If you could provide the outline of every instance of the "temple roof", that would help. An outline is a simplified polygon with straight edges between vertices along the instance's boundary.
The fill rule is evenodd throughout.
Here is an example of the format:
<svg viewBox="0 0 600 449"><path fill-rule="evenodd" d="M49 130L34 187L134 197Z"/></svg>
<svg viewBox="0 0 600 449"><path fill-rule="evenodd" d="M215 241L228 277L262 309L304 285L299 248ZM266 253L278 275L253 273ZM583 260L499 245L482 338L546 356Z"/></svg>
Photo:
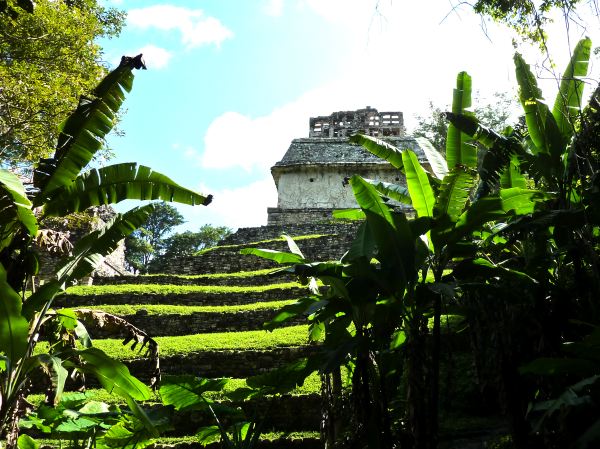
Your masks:
<svg viewBox="0 0 600 449"><path fill-rule="evenodd" d="M302 138L293 140L284 156L273 168L300 165L310 165L314 164L323 165L352 164L388 164L388 162L374 155L366 150L361 146L357 144L350 143L347 138ZM415 139L411 137L391 137L384 140L400 149L409 149L415 152L420 161L425 161L425 155Z"/></svg>

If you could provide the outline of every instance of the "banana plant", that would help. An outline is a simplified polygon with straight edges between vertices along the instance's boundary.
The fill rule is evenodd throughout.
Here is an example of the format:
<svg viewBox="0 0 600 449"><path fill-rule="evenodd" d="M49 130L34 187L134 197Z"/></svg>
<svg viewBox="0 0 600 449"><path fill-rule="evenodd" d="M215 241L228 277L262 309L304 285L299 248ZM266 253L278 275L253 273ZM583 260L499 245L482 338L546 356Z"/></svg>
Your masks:
<svg viewBox="0 0 600 449"><path fill-rule="evenodd" d="M0 435L6 436L8 448L15 447L18 435L18 422L25 410L24 397L31 386L30 377L38 372L45 372L52 385L54 402L59 403L69 370L94 375L104 388L126 400L132 412L152 435L156 432L136 401L150 399L150 389L131 375L125 366L92 346L86 332L80 332L82 347L74 348L54 345L47 352L35 350L40 333L51 321L64 318L64 314L52 312L53 298L67 286L89 273L118 246L119 242L142 224L154 207L152 203L117 215L103 227L81 238L75 245L71 253L59 263L53 276L37 289L32 289L31 279L39 269L39 259L34 248L34 241L46 217L61 216L81 211L93 206L116 203L126 199L175 201L192 205L209 205L211 198L182 187L167 177L135 162L84 171L115 122L115 116L133 82L133 70L143 68L142 54L132 58L123 57L120 65L102 80L89 98L82 98L77 108L62 125L54 156L39 162L34 171L33 185L26 189L17 176L6 170L0 170L0 355ZM76 322L70 329L81 328L81 323Z"/></svg>

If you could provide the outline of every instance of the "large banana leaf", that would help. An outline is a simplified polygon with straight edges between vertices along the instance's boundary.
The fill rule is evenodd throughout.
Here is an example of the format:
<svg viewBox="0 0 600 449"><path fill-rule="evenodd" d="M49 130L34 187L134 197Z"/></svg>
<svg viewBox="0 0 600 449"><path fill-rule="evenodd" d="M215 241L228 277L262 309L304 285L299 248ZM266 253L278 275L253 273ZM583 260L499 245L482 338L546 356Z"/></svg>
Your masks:
<svg viewBox="0 0 600 449"><path fill-rule="evenodd" d="M365 182L367 182L373 186L376 190L384 196L400 203L403 203L408 205L412 204L412 203L408 189L404 186L390 183L382 181L363 178Z"/></svg>
<svg viewBox="0 0 600 449"><path fill-rule="evenodd" d="M456 222L461 214L476 184L476 171L461 165L457 165L444 177L434 208L433 215L437 218L448 216L451 222Z"/></svg>
<svg viewBox="0 0 600 449"><path fill-rule="evenodd" d="M38 228L36 217L34 215L31 207L31 203L27 197L23 186L18 177L9 171L4 169L0 169L0 250L9 245L14 233L18 231L22 225L28 232L30 236L35 236Z"/></svg>
<svg viewBox="0 0 600 449"><path fill-rule="evenodd" d="M16 363L20 358L24 356L28 346L28 338L29 326L28 321L21 315L22 301L18 293L14 291L7 281L7 273L3 265L0 263L0 353L7 357L12 364Z"/></svg>
<svg viewBox="0 0 600 449"><path fill-rule="evenodd" d="M390 144L380 139L373 137L360 134L356 134L348 138L350 142L362 145L366 149L373 154L389 162L394 167L400 170L403 168L402 151Z"/></svg>
<svg viewBox="0 0 600 449"><path fill-rule="evenodd" d="M74 245L71 256L58 265L56 277L61 284L76 280L88 275L103 262L104 257L116 250L120 242L135 230L145 223L155 207L152 203L144 206L135 208L123 214L118 214L102 228L83 237Z"/></svg>
<svg viewBox="0 0 600 449"><path fill-rule="evenodd" d="M417 212L418 217L429 217L433 216L433 210L435 202L434 194L425 171L420 165L416 155L410 149L402 153L407 182L408 191L409 191L413 206Z"/></svg>
<svg viewBox="0 0 600 449"><path fill-rule="evenodd" d="M431 170L434 176L439 179L443 179L448 172L448 166L446 161L436 148L435 149L428 139L421 137L414 138L415 139L423 151L428 162L431 167Z"/></svg>
<svg viewBox="0 0 600 449"><path fill-rule="evenodd" d="M66 120L62 126L57 145L57 149L53 158L44 160L40 164L36 169L34 180L35 186L41 190L34 202L36 206L43 204L50 193L63 186L67 185L77 177L81 171L91 160L96 152L101 148L103 139L115 124L115 116L125 97L125 91L129 92L132 86L133 78L132 69L144 67L141 61L141 54L134 58L122 58L121 64L104 78L93 92L93 99L83 97L74 113Z"/></svg>
<svg viewBox="0 0 600 449"><path fill-rule="evenodd" d="M446 116L451 123L463 132L471 136L478 142L488 148L481 165L479 168L479 173L481 182L476 197L486 196L489 192L497 189L501 175L504 173L509 166L511 160L516 154L523 153L519 141L514 138L502 135L480 124L477 118L470 115L466 115L447 113ZM526 187L523 185L516 185L512 187ZM514 161L519 161L515 157Z"/></svg>
<svg viewBox="0 0 600 449"><path fill-rule="evenodd" d="M588 66L592 42L588 37L579 41L575 48L568 65L563 75L560 86L553 108L552 113L562 136L564 142L569 142L574 132L576 119L580 113L584 86L584 82L582 78L586 76L588 72Z"/></svg>
<svg viewBox="0 0 600 449"><path fill-rule="evenodd" d="M133 398L137 401L149 400L152 396L151 389L129 373L129 369L122 363L107 356L104 352L97 348L87 348L87 349L76 351L77 354L84 363L78 368L85 372L95 375L104 389L125 399Z"/></svg>
<svg viewBox="0 0 600 449"><path fill-rule="evenodd" d="M48 354L39 354L29 359L35 361L32 368L36 365L41 366L44 371L48 376L54 389L54 405L58 404L61 398L68 375L68 371L62 366L62 360L55 356Z"/></svg>
<svg viewBox="0 0 600 449"><path fill-rule="evenodd" d="M247 255L255 255L255 256L274 261L280 264L286 264L291 263L295 264L299 263L303 263L306 261L300 255L288 252L285 252L268 249L249 248L245 248L240 250L240 254Z"/></svg>
<svg viewBox="0 0 600 449"><path fill-rule="evenodd" d="M221 391L229 379L213 379L201 378L190 375L183 375L175 376L165 376L161 383L159 394L164 405L172 405L177 410L189 410L195 408L206 408L206 402L203 397L206 392Z"/></svg>
<svg viewBox="0 0 600 449"><path fill-rule="evenodd" d="M385 204L375 188L359 176L355 175L349 181L358 204L365 213L367 222L378 250L378 257L383 267L393 269L397 275L397 286L402 289L414 270L414 261L415 243L404 213L393 215L388 205Z"/></svg>
<svg viewBox="0 0 600 449"><path fill-rule="evenodd" d="M504 170L500 178L500 187L504 189L515 187L522 188L527 188L527 183L526 179L520 170L520 164L518 159L516 155L513 155L508 166Z"/></svg>
<svg viewBox="0 0 600 449"><path fill-rule="evenodd" d="M477 150L470 136L461 131L451 122L448 128L446 143L446 159L448 170L460 164L470 168L477 168ZM453 94L452 113L456 114L469 115L468 109L471 105L471 77L465 72L460 72L457 76L456 87Z"/></svg>
<svg viewBox="0 0 600 449"><path fill-rule="evenodd" d="M459 218L456 225L456 238L474 231L482 229L483 225L491 221L501 220L505 221L512 216L524 215L533 213L537 204L550 198L550 195L541 191L518 188L512 188L508 189L501 189L499 194L481 198L474 202Z"/></svg>
<svg viewBox="0 0 600 449"><path fill-rule="evenodd" d="M23 310L24 316L31 317L46 304L50 304L56 294L68 284L87 275L103 262L105 256L113 252L118 246L119 242L144 223L149 215L155 209L152 203L141 207L135 208L122 215L117 215L102 228L83 237L75 244L71 256L63 260L58 264L55 278L46 283L26 300Z"/></svg>
<svg viewBox="0 0 600 449"><path fill-rule="evenodd" d="M149 167L137 165L136 163L122 163L98 169L94 169L78 177L75 181L55 190L50 199L43 207L44 214L61 216L66 214L85 210L91 206L116 203L126 199L149 200L160 199L166 201L173 201L191 205L201 204L206 205L210 203L212 196L204 196L182 187L166 176L153 170Z"/></svg>
<svg viewBox="0 0 600 449"><path fill-rule="evenodd" d="M520 90L519 94L521 103L525 112L526 122L530 137L535 147L534 152L538 152L550 154L555 164L560 162L560 157L564 148L564 141L554 117L550 112L548 107L544 102L542 93L538 86L534 75L520 54L516 52L514 59L516 70L516 75Z"/></svg>

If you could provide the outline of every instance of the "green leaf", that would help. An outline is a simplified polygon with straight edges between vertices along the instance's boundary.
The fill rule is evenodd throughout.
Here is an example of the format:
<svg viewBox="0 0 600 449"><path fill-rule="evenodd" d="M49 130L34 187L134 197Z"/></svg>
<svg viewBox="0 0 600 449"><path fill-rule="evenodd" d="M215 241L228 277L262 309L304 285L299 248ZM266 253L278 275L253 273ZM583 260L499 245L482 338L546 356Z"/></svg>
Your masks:
<svg viewBox="0 0 600 449"><path fill-rule="evenodd" d="M400 347L405 343L406 339L406 335L403 331L399 330L397 330L392 336L392 340L390 344L390 349L392 350L396 349Z"/></svg>
<svg viewBox="0 0 600 449"><path fill-rule="evenodd" d="M273 250L269 249L245 248L240 251L241 254L248 255L254 255L266 259L274 261L280 264L292 263L293 264L306 262L303 258L297 254L290 253Z"/></svg>
<svg viewBox="0 0 600 449"><path fill-rule="evenodd" d="M105 256L111 254L118 246L121 241L135 230L143 225L154 208L153 203L130 210L123 215L118 214L103 227L81 238L75 245L72 251L72 255L59 263L56 276L57 281L60 285L67 284L86 276L102 263Z"/></svg>
<svg viewBox="0 0 600 449"><path fill-rule="evenodd" d="M433 146L429 140L423 137L416 137L415 139L423 151L428 162L431 167L431 170L437 179L443 179L448 172L448 166L446 161L437 149Z"/></svg>
<svg viewBox="0 0 600 449"><path fill-rule="evenodd" d="M504 221L513 216L530 214L534 211L537 204L550 198L550 195L541 191L517 188L501 189L499 194L478 199L459 217L456 226L459 235L464 235L475 230L479 229L486 223L491 221L500 220Z"/></svg>
<svg viewBox="0 0 600 449"><path fill-rule="evenodd" d="M375 251L376 243L373 237L373 234L370 229L368 221L364 221L359 227L349 250L342 256L342 262L346 263L361 258L365 258L370 261L373 256Z"/></svg>
<svg viewBox="0 0 600 449"><path fill-rule="evenodd" d="M290 250L292 253L297 255L302 258L304 258L304 257L301 251L295 242L290 236L286 234L282 234L282 236L286 241Z"/></svg>
<svg viewBox="0 0 600 449"><path fill-rule="evenodd" d="M141 406L133 399L134 398L130 396L126 398L128 406L132 413L140 422L143 426L146 431L146 437L153 438L157 438L160 436L158 430L152 421Z"/></svg>
<svg viewBox="0 0 600 449"><path fill-rule="evenodd" d="M138 401L147 400L151 398L151 390L144 384L136 378L131 375L128 368L122 363L107 356L104 352L97 348L87 348L87 349L76 351L77 355L81 358L84 363L79 369L85 372L90 373L95 375L104 389L125 399L133 398Z"/></svg>
<svg viewBox="0 0 600 449"><path fill-rule="evenodd" d="M219 440L221 435L221 432L218 426L214 425L210 426L201 427L196 434L197 439L198 437L198 442L204 446Z"/></svg>
<svg viewBox="0 0 600 449"><path fill-rule="evenodd" d="M117 203L126 199L147 200L160 200L177 202L190 205L208 205L213 197L205 196L180 186L168 177L149 168L135 163L123 163L92 170L79 176L75 180L57 188L43 206L43 213L48 216L61 216L71 213L81 211L93 206Z"/></svg>
<svg viewBox="0 0 600 449"><path fill-rule="evenodd" d="M407 181L407 185L413 205L419 217L429 217L433 216L433 210L435 202L435 198L426 173L419 163L416 155L412 151L408 150L402 153Z"/></svg>
<svg viewBox="0 0 600 449"><path fill-rule="evenodd" d="M23 434L18 437L17 443L18 449L39 449L39 446L40 447L38 442L28 435Z"/></svg>
<svg viewBox="0 0 600 449"><path fill-rule="evenodd" d="M202 395L209 391L221 391L229 379L213 379L201 378L190 375L181 375L179 376L164 376L161 382L159 393L162 401L164 405L172 405L177 410L181 410L205 406L205 401Z"/></svg>
<svg viewBox="0 0 600 449"><path fill-rule="evenodd" d="M3 265L0 265L0 354L4 354L12 364L16 364L25 354L27 350L29 339L29 322L21 315L22 301L18 293L14 291L7 281L7 273Z"/></svg>
<svg viewBox="0 0 600 449"><path fill-rule="evenodd" d="M519 94L521 103L524 109L525 113L526 122L530 137L535 147L535 152L545 153L551 155L553 164L558 164L563 150L564 143L555 119L544 102L542 93L538 86L534 75L519 53L515 53L514 59L516 70L516 75L520 90Z"/></svg>
<svg viewBox="0 0 600 449"><path fill-rule="evenodd" d="M392 214L391 210L383 201L374 187L355 174L350 181L356 201L364 212L371 232L378 249L380 261L387 269L393 270L400 289L414 270L414 240L405 216L401 214Z"/></svg>
<svg viewBox="0 0 600 449"><path fill-rule="evenodd" d="M384 196L400 203L411 205L412 203L408 189L402 185L390 183L382 181L362 178L367 182L373 186L376 190ZM364 213L362 217L364 220Z"/></svg>
<svg viewBox="0 0 600 449"><path fill-rule="evenodd" d="M34 202L37 207L45 203L50 193L69 184L78 176L80 172L92 159L94 155L101 147L104 138L114 125L116 114L125 98L124 92L131 90L133 79L132 69L140 66L141 56L134 58L123 58L121 64L101 81L93 92L94 99L82 98L77 108L62 125L55 154L53 158L46 160L36 168L34 175L34 185L41 190Z"/></svg>
<svg viewBox="0 0 600 449"><path fill-rule="evenodd" d="M349 140L350 142L362 145L366 149L373 154L385 160L397 169L401 170L403 167L402 151L390 144L380 139L373 137L360 134L350 136Z"/></svg>
<svg viewBox="0 0 600 449"><path fill-rule="evenodd" d="M520 164L517 156L513 155L511 158L509 165L505 168L500 177L500 185L502 189L511 188L515 187L523 189L527 187L527 182L525 178L520 171Z"/></svg>
<svg viewBox="0 0 600 449"><path fill-rule="evenodd" d="M470 168L477 168L477 150L470 136L460 131L452 121L449 125L446 140L446 160L448 169L452 169L455 165L463 165ZM453 94L452 113L458 114L469 115L467 110L471 105L471 77L465 72L460 72L457 76L456 87Z"/></svg>
<svg viewBox="0 0 600 449"><path fill-rule="evenodd" d="M31 237L35 236L38 229L37 220L32 210L32 205L27 196L21 182L17 176L5 169L0 169L0 250L9 245L15 233L23 226Z"/></svg>
<svg viewBox="0 0 600 449"><path fill-rule="evenodd" d="M561 80L560 87L553 107L552 114L556 121L559 130L563 137L563 142L569 142L574 133L576 121L581 111L581 106L583 97L584 83L583 77L587 75L592 42L589 38L584 38L577 43L570 60Z"/></svg>
<svg viewBox="0 0 600 449"><path fill-rule="evenodd" d="M275 317L263 324L263 328L267 330L272 330L282 325L282 324L299 317L306 317L315 311L314 308L316 304L322 304L317 297L306 297L298 300L294 303L286 305L279 309Z"/></svg>
<svg viewBox="0 0 600 449"><path fill-rule="evenodd" d="M65 329L70 330L74 330L77 325L78 321L77 316L73 310L64 308L56 311L56 314L58 318L60 323Z"/></svg>
<svg viewBox="0 0 600 449"><path fill-rule="evenodd" d="M39 354L32 357L43 369L50 379L55 392L54 406L60 402L60 401L68 375L68 371L62 366L62 360L55 356L48 354Z"/></svg>
<svg viewBox="0 0 600 449"><path fill-rule="evenodd" d="M461 165L456 165L444 178L435 205L433 215L437 218L448 216L451 222L456 222L461 214L476 184L476 172L473 170Z"/></svg>

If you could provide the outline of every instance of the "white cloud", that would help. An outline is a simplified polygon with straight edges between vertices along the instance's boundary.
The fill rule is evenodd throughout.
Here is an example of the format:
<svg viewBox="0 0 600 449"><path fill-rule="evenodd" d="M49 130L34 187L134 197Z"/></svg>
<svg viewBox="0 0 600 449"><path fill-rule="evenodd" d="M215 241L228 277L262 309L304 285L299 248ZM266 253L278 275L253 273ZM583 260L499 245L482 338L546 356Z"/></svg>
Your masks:
<svg viewBox="0 0 600 449"><path fill-rule="evenodd" d="M277 195L274 183L271 176L252 183L244 187L232 189L213 190L203 185L199 190L204 193L213 195L213 202L207 207L192 207L180 210L184 215L189 223L197 227L205 222L216 226L223 225L234 228L260 226L266 224L267 218L267 207L274 207L277 203Z"/></svg>
<svg viewBox="0 0 600 449"><path fill-rule="evenodd" d="M284 0L263 0L263 11L266 15L274 17L279 17L283 15L284 5Z"/></svg>
<svg viewBox="0 0 600 449"><path fill-rule="evenodd" d="M165 31L178 30L181 34L181 42L189 48L213 44L219 48L223 41L233 37L233 32L226 27L216 18L206 15L202 10L185 8L172 5L156 5L144 8L128 10L128 22L131 26L143 29L154 28Z"/></svg>
<svg viewBox="0 0 600 449"><path fill-rule="evenodd" d="M173 54L165 49L149 44L134 53L137 54L142 53L146 66L151 69L161 69L166 68Z"/></svg>

